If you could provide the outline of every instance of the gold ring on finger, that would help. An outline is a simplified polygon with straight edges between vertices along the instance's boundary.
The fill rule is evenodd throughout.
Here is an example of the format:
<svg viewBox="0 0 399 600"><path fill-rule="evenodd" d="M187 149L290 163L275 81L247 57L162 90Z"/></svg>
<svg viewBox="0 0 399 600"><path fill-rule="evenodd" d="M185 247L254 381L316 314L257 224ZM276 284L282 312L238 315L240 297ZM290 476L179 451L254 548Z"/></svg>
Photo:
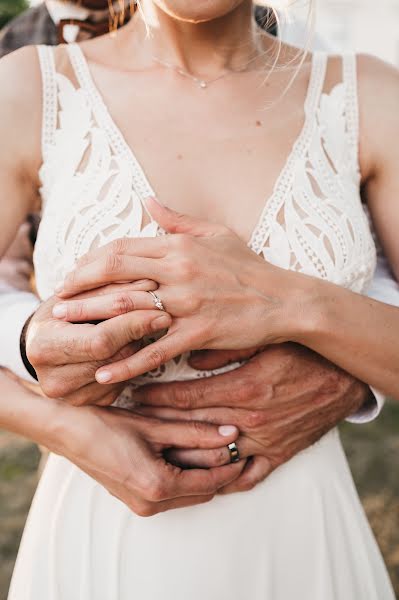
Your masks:
<svg viewBox="0 0 399 600"><path fill-rule="evenodd" d="M230 463L236 463L240 461L240 455L239 450L235 442L233 442L227 446L230 456Z"/></svg>

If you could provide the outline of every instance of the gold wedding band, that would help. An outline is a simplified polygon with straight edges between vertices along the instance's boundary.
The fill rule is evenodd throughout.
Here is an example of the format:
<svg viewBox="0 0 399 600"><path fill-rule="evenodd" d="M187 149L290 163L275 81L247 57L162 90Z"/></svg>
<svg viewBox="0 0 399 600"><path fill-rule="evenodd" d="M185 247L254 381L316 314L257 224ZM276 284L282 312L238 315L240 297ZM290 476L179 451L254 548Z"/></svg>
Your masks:
<svg viewBox="0 0 399 600"><path fill-rule="evenodd" d="M226 447L228 448L230 455L230 463L236 463L240 461L240 454L237 446L235 442L233 442Z"/></svg>
<svg viewBox="0 0 399 600"><path fill-rule="evenodd" d="M151 295L155 306L158 310L165 311L164 305L163 304L160 298L152 291L148 291L149 294Z"/></svg>

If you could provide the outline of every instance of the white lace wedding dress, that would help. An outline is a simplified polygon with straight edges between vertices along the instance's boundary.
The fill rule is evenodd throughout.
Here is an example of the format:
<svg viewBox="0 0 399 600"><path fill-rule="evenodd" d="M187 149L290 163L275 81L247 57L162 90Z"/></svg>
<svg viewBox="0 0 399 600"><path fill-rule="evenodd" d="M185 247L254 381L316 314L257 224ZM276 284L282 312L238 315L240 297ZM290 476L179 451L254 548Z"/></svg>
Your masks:
<svg viewBox="0 0 399 600"><path fill-rule="evenodd" d="M250 492L217 498L207 505L173 511L147 519L135 515L97 483L61 456L50 456L35 497L26 526L8 600L312 600L394 600L394 596L382 559L361 507L336 430L314 445L294 458ZM85 58L77 45L70 46L68 50L79 86L55 71L52 49L39 48L44 97L42 189L43 217L35 251L36 282L43 300L52 295L55 286L80 256L93 247L123 236L151 236L159 233L155 222L143 227L143 197L154 194L142 170L110 116L92 80ZM359 195L358 140L358 118L355 57L343 58L343 81L328 94L322 93L326 68L326 55L315 54L306 105L304 126L250 240L250 247L275 265L329 280L358 292L364 291L375 269L375 248ZM142 379L163 381L189 379L199 375L188 366L186 355ZM129 403L129 387L120 402Z"/></svg>

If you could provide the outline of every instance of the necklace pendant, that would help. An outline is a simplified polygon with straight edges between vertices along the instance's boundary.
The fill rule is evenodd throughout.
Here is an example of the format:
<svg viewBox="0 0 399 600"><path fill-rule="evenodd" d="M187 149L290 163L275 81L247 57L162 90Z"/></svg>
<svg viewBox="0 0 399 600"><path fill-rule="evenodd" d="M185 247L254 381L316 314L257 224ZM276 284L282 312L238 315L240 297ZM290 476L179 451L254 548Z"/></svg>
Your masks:
<svg viewBox="0 0 399 600"><path fill-rule="evenodd" d="M199 87L203 89L207 88L207 84L206 81L202 80L200 81L199 82Z"/></svg>

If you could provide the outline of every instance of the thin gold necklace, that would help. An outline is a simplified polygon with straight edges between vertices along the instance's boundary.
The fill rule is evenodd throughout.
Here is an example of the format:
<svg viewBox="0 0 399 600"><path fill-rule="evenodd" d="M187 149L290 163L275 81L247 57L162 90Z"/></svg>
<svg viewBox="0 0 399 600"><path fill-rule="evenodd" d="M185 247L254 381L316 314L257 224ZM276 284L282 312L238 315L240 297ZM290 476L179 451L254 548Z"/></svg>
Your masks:
<svg viewBox="0 0 399 600"><path fill-rule="evenodd" d="M196 77L188 71L178 66L163 60L162 60L155 56L152 56L152 60L157 63L166 68L173 70L182 76L190 79L197 84L199 88L204 89L208 88L212 84L224 78L236 73L240 73L248 70L249 63L256 59L253 59L243 67L239 69L233 70L229 70L215 78L208 80L201 78Z"/></svg>

